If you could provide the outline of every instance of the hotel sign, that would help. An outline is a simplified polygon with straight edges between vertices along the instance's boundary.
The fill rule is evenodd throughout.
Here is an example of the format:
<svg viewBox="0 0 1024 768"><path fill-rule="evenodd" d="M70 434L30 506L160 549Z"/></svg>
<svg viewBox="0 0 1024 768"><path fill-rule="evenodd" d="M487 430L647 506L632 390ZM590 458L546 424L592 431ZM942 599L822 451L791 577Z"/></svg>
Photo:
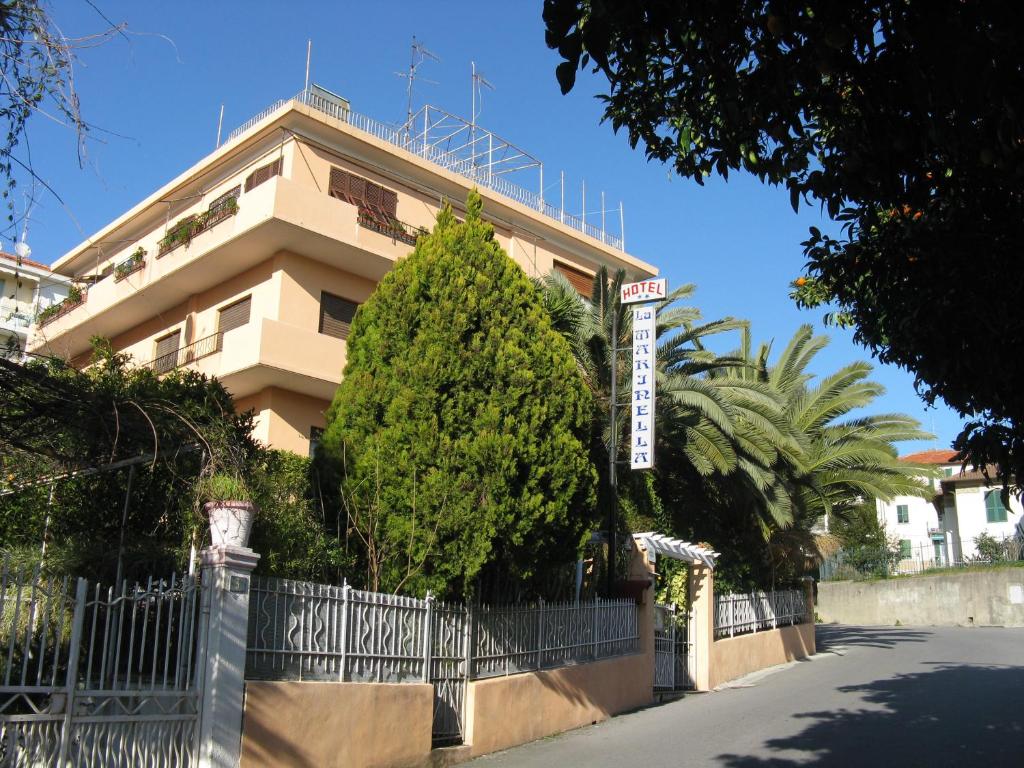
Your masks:
<svg viewBox="0 0 1024 768"><path fill-rule="evenodd" d="M656 397L655 386L656 314L655 307L650 305L632 309L632 323L633 351L631 413L631 469L652 469L654 465L654 422ZM664 294L664 280L660 288Z"/></svg>
<svg viewBox="0 0 1024 768"><path fill-rule="evenodd" d="M667 282L665 278L637 282L621 285L621 304L629 304L665 300L667 291Z"/></svg>

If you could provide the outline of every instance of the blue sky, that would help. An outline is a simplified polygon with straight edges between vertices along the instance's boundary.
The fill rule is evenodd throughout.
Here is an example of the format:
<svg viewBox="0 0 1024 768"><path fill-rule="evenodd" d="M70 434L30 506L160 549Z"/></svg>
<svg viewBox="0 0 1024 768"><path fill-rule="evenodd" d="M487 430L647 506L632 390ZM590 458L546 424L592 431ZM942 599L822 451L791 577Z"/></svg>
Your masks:
<svg viewBox="0 0 1024 768"><path fill-rule="evenodd" d="M700 187L647 160L600 120L601 105L594 97L605 83L597 77L582 73L572 94L562 97L553 73L559 57L544 45L541 2L422 2L208 2L146 3L95 0L95 4L113 23L127 22L129 34L80 52L75 77L84 116L96 127L86 142L85 168L79 169L74 133L38 116L29 125L29 139L36 171L63 196L64 206L46 194L32 211L28 238L35 258L49 263L214 149L219 109L224 104L224 134L278 99L296 94L303 87L307 38L312 40L312 80L349 98L354 110L386 122L403 122L406 108L405 81L393 74L408 68L410 39L414 34L442 59L422 66L421 75L437 84L417 84L414 110L427 101L461 116L469 117L471 60L497 90L484 92L479 123L544 161L546 197L557 200L559 171L566 172L566 208L578 213L580 181L586 180L588 221L599 223L599 193L605 190L608 209L624 203L627 251L658 266L673 286L693 281L698 287L694 301L708 319L734 315L751 321L756 340L772 340L780 350L801 323L811 323L833 341L817 358L816 372L826 374L869 353L852 342L852 332L821 326L822 311L799 311L788 297L789 283L800 274L804 262L800 246L810 224L830 229L814 209L793 213L786 193L741 174ZM909 413L938 436L935 445L948 445L959 429L960 419L946 406L927 410L915 393L911 374L879 364L873 377L888 390L871 411ZM85 0L64 0L51 6L56 21L69 38L102 30L105 22ZM902 446L906 452L931 445L920 443Z"/></svg>

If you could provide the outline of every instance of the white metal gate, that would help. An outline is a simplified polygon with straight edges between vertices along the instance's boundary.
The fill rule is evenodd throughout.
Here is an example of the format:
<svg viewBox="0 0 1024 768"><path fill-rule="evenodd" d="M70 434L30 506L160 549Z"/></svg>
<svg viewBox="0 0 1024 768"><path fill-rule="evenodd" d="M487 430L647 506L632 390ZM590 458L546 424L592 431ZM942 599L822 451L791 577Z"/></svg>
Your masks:
<svg viewBox="0 0 1024 768"><path fill-rule="evenodd" d="M121 583L119 590L89 584L86 580L49 576L38 567L9 568L5 560L0 573L0 768L23 766L62 768L73 766L187 768L195 763L201 693L196 670L201 669L199 591L196 579L149 580L145 585Z"/></svg>
<svg viewBox="0 0 1024 768"><path fill-rule="evenodd" d="M693 659L692 648L688 640L687 614L678 612L676 605L655 604L655 673L654 688L658 690L692 689L692 667Z"/></svg>

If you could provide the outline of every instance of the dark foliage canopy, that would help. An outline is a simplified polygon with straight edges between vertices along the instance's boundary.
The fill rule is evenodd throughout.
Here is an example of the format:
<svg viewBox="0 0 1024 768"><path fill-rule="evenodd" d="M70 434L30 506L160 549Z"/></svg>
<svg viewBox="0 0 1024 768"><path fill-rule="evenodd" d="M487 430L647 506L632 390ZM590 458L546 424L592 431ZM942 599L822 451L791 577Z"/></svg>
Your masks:
<svg viewBox="0 0 1024 768"><path fill-rule="evenodd" d="M999 463L1004 477L1024 475L1024 394L1016 383L1014 353L1024 341L1024 317L1016 310L1024 280L1018 261L1024 226L1024 17L1012 3L950 0L827 3L784 0L679 1L544 0L547 41L564 59L555 72L564 92L573 87L577 70L592 63L609 81L605 115L615 129L625 128L632 146L642 143L649 158L672 163L678 173L701 183L708 175L743 170L788 189L795 210L801 201L819 204L842 228L837 238L813 228L804 246L809 274L795 284L794 297L801 306L838 304L837 320L855 325L857 338L882 360L910 369L926 402L941 398L969 420L955 444L974 464Z"/></svg>

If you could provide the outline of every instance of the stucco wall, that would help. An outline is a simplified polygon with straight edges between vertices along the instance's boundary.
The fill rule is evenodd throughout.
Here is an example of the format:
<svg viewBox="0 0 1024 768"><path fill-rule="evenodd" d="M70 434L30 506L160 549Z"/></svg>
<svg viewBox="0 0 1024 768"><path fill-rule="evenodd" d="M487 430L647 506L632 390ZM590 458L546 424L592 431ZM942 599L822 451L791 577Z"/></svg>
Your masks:
<svg viewBox="0 0 1024 768"><path fill-rule="evenodd" d="M1024 567L987 570L864 582L822 582L818 587L818 614L824 622L860 625L878 625L947 626L985 625L994 626L1024 626Z"/></svg>
<svg viewBox="0 0 1024 768"><path fill-rule="evenodd" d="M470 745L473 757L542 738L556 733L602 721L617 713L636 708L652 701L653 663L648 653L549 670L470 682L468 687L466 705L466 743Z"/></svg>
<svg viewBox="0 0 1024 768"><path fill-rule="evenodd" d="M247 682L246 689L240 768L255 768L285 766L292 768L379 768L423 765L430 755L433 694L431 684L381 684L302 682Z"/></svg>
<svg viewBox="0 0 1024 768"><path fill-rule="evenodd" d="M714 641L711 650L710 684L712 688L755 671L791 661L808 657L816 652L815 631L813 623L806 623Z"/></svg>

